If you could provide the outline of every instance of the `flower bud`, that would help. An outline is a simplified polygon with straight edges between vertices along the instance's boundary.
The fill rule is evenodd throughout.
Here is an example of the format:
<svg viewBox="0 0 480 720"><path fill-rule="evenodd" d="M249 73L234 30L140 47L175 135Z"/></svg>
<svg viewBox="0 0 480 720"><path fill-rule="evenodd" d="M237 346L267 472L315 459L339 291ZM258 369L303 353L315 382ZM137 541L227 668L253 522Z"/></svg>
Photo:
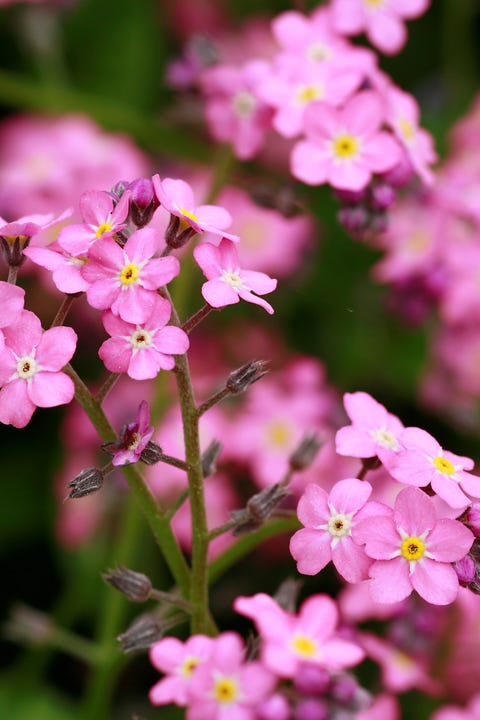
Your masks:
<svg viewBox="0 0 480 720"><path fill-rule="evenodd" d="M290 613L295 614L300 590L303 584L303 581L299 579L291 577L287 577L281 584L274 595L274 599L281 608Z"/></svg>
<svg viewBox="0 0 480 720"><path fill-rule="evenodd" d="M117 637L117 640L120 644L122 651L125 653L135 652L148 649L151 645L162 637L166 629L165 624L157 615L151 614L145 614L136 619L126 631Z"/></svg>
<svg viewBox="0 0 480 720"><path fill-rule="evenodd" d="M467 522L469 527L476 537L480 537L480 503L473 503L469 509L467 513Z"/></svg>
<svg viewBox="0 0 480 720"><path fill-rule="evenodd" d="M216 462L221 451L222 447L221 443L214 439L210 443L206 449L202 454L201 458L203 478L211 477L216 471Z"/></svg>
<svg viewBox="0 0 480 720"><path fill-rule="evenodd" d="M281 484L277 483L252 496L248 501L245 510L243 510L232 513L232 517L238 516L239 520L239 524L233 531L233 535L237 536L245 532L249 532L256 529L261 526L265 519L269 517L272 512L281 501L288 494L288 490Z"/></svg>
<svg viewBox="0 0 480 720"><path fill-rule="evenodd" d="M157 463L161 460L163 456L163 452L161 447L154 441L149 441L146 446L142 451L140 455L140 460L145 464L149 465L153 465Z"/></svg>
<svg viewBox="0 0 480 720"><path fill-rule="evenodd" d="M369 228L369 214L366 208L362 205L355 205L340 208L337 215L339 223L344 227L347 232L357 235L362 233Z"/></svg>
<svg viewBox="0 0 480 720"><path fill-rule="evenodd" d="M454 569L457 574L458 578L460 584L465 586L468 585L475 580L476 574L476 564L474 560L470 555L466 555L466 556L453 564Z"/></svg>
<svg viewBox="0 0 480 720"><path fill-rule="evenodd" d="M330 694L331 698L339 704L342 705L347 706L351 705L355 698L359 687L357 682L353 676L345 674L333 679Z"/></svg>
<svg viewBox="0 0 480 720"><path fill-rule="evenodd" d="M330 673L324 668L313 663L304 662L300 665L294 680L294 686L301 696L322 696L327 692L331 683Z"/></svg>
<svg viewBox="0 0 480 720"><path fill-rule="evenodd" d="M320 443L318 441L317 436L312 434L313 435L307 435L302 439L300 443L290 456L289 461L290 467L292 471L300 471L309 467L314 460L320 447Z"/></svg>
<svg viewBox="0 0 480 720"><path fill-rule="evenodd" d="M376 210L388 210L394 202L396 197L394 188L389 184L385 182L380 182L373 185L371 189L371 197L370 202L372 207Z"/></svg>
<svg viewBox="0 0 480 720"><path fill-rule="evenodd" d="M102 575L103 580L108 584L126 596L130 601L143 603L147 601L150 597L152 586L150 579L144 574L120 566L113 570L110 570Z"/></svg>
<svg viewBox="0 0 480 720"><path fill-rule="evenodd" d="M154 191L153 184L150 178L140 178L130 183L129 188L131 193L130 208L130 216L133 223L137 228L141 228L148 224L152 218L155 211L159 206L159 202Z"/></svg>
<svg viewBox="0 0 480 720"><path fill-rule="evenodd" d="M103 471L96 468L85 468L74 478L67 484L67 488L72 488L67 497L69 499L79 498L90 494L98 490L102 487L105 477Z"/></svg>
<svg viewBox="0 0 480 720"><path fill-rule="evenodd" d="M328 706L322 701L310 698L305 700L301 700L296 707L294 716L295 720L328 720L329 714Z"/></svg>
<svg viewBox="0 0 480 720"><path fill-rule="evenodd" d="M269 362L260 360L258 361L252 361L231 372L226 383L226 388L233 394L239 394L243 392L251 385L263 377L268 371L267 367Z"/></svg>
<svg viewBox="0 0 480 720"><path fill-rule="evenodd" d="M10 267L19 267L24 262L25 258L22 251L27 248L32 237L25 235L16 235L14 236L0 236L0 246L3 251L6 264Z"/></svg>
<svg viewBox="0 0 480 720"><path fill-rule="evenodd" d="M291 709L285 696L279 693L276 693L257 705L256 714L256 720L290 720L291 714Z"/></svg>

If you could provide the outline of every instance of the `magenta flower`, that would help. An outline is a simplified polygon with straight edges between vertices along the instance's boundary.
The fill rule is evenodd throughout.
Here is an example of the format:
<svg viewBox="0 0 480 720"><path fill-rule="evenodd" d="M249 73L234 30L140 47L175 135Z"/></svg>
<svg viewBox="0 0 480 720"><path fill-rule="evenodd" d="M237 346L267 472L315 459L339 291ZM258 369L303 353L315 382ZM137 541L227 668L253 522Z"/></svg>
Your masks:
<svg viewBox="0 0 480 720"><path fill-rule="evenodd" d="M69 225L61 230L58 240L60 246L70 254L75 256L86 253L95 241L101 238L110 238L118 231L124 228L129 209L130 192L126 191L115 206L110 192L91 190L84 193L80 199L80 209L84 224Z"/></svg>
<svg viewBox="0 0 480 720"><path fill-rule="evenodd" d="M356 542L365 544L366 553L375 561L369 571L370 579L369 586L373 601L391 603L407 598L414 589L427 602L437 605L451 604L456 598L459 586L458 577L451 563L463 558L471 547L474 536L461 522L446 518L437 518L434 502L421 490L408 486L398 494L391 516L370 517L357 523L352 532Z"/></svg>
<svg viewBox="0 0 480 720"><path fill-rule="evenodd" d="M82 277L81 270L88 260L87 256L74 256L60 249L55 249L51 246L47 248L30 246L24 250L24 255L33 261L34 263L51 271L52 275L52 280L59 291L68 294L83 292L88 289L89 283Z"/></svg>
<svg viewBox="0 0 480 720"><path fill-rule="evenodd" d="M222 207L211 205L204 205L196 206L193 192L191 186L186 182L180 179L165 178L162 182L158 174L151 179L158 199L161 204L170 214L180 218L181 225L185 228L191 227L196 233L207 232L237 241L239 240L238 236L228 234L223 231L231 225L232 219L230 213Z"/></svg>
<svg viewBox="0 0 480 720"><path fill-rule="evenodd" d="M126 243L123 249L112 239L98 240L89 250L89 262L82 268L82 275L91 284L86 293L89 304L98 309L109 309L125 321L131 323L144 323L152 313L158 296L156 290L169 282L179 273L180 265L176 257L152 258L159 248L160 238L154 228L143 228L133 233Z"/></svg>
<svg viewBox="0 0 480 720"><path fill-rule="evenodd" d="M308 575L317 574L332 560L337 570L348 582L356 583L366 579L372 561L365 553L363 548L352 540L352 529L358 521L373 514L381 514L383 507L380 503L366 503L372 491L371 485L367 482L356 479L345 479L335 484L329 495L316 484L310 482L298 503L297 512L299 520L305 527L294 534L290 542L290 551L297 563L298 572Z"/></svg>
<svg viewBox="0 0 480 720"><path fill-rule="evenodd" d="M112 337L104 342L99 350L99 355L109 370L116 373L127 373L132 379L141 380L156 377L161 369L169 370L173 369L175 362L173 355L185 353L189 346L189 340L187 334L178 327L167 326L171 313L171 307L168 301L156 296L155 302L150 315L144 323L135 325L126 322L112 313L107 311L103 316L103 323L106 330Z"/></svg>
<svg viewBox="0 0 480 720"><path fill-rule="evenodd" d="M154 705L160 705L174 703L180 706L186 706L188 702L188 691L191 680L197 670L210 656L215 640L203 635L193 635L184 642L172 637L161 639L150 648L150 660L154 667L166 675L152 687L149 694L150 702Z"/></svg>
<svg viewBox="0 0 480 720"><path fill-rule="evenodd" d="M362 458L369 458L377 456L388 467L401 447L399 438L405 427L395 415L389 413L385 408L366 392L356 392L354 393L345 393L343 399L346 412L353 424L341 428L336 435L336 450L341 455Z"/></svg>
<svg viewBox="0 0 480 720"><path fill-rule="evenodd" d="M239 302L240 298L264 308L268 313L273 314L274 310L270 304L257 296L274 291L278 282L264 273L240 269L236 246L229 240L224 237L218 247L208 243L203 243L194 249L194 257L208 280L202 287L202 294L207 303L213 307L218 308Z"/></svg>
<svg viewBox="0 0 480 720"><path fill-rule="evenodd" d="M273 689L277 678L259 662L245 662L245 650L241 637L234 632L224 632L212 641L213 645L209 658L195 672L190 683L188 693L190 702L186 715L187 720L225 720L229 718L240 720L255 720L257 706Z"/></svg>
<svg viewBox="0 0 480 720"><path fill-rule="evenodd" d="M139 462L142 453L152 438L154 431L154 427L150 425L150 411L147 401L142 401L139 406L137 413L133 421L124 426L117 442L106 443L102 446L103 450L113 456L112 463L115 466L119 466Z"/></svg>
<svg viewBox="0 0 480 720"><path fill-rule="evenodd" d="M458 456L448 451L443 450L434 437L424 430L416 427L405 428L401 438L402 450L398 453L394 464L389 467L390 473L397 481L418 487L423 487L431 484L432 489L449 505L454 508L463 509L472 503L469 495L480 498L480 478L466 471L471 470L474 465L473 460L467 457Z"/></svg>
<svg viewBox="0 0 480 720"><path fill-rule="evenodd" d="M74 387L72 379L60 371L70 360L75 350L77 337L72 328L66 327L55 327L43 332L38 318L34 313L24 310L17 324L3 329L6 345L0 357L0 422L22 428L28 424L36 407L51 407L68 403L74 398Z"/></svg>
<svg viewBox="0 0 480 720"><path fill-rule="evenodd" d="M336 633L338 614L336 603L327 595L312 595L303 603L297 616L287 612L278 605L273 598L262 592L250 597L238 597L234 604L235 610L253 620L262 640L261 658L267 668L281 677L294 677L302 664L307 662L320 665L334 671L358 664L363 659L364 654L360 647L354 643L341 639Z"/></svg>
<svg viewBox="0 0 480 720"><path fill-rule="evenodd" d="M333 24L337 32L353 35L365 32L371 43L386 54L396 54L401 50L407 39L406 29L403 20L416 18L422 15L430 5L430 0L333 0L331 7Z"/></svg>
<svg viewBox="0 0 480 720"><path fill-rule="evenodd" d="M401 160L401 149L389 133L379 130L385 119L383 102L378 94L372 91L364 91L357 94L346 103L342 109L335 109L324 103L312 103L306 109L304 119L307 139L296 143L291 156L291 170L293 175L307 184L316 185L327 182L337 189L360 190L366 186L374 173L382 173L393 168Z"/></svg>

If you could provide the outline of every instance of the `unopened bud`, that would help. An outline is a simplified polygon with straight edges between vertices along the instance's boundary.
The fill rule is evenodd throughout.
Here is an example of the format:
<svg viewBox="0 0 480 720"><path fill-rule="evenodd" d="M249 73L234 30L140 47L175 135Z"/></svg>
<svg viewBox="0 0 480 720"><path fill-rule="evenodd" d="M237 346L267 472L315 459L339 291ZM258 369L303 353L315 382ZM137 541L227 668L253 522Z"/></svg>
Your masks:
<svg viewBox="0 0 480 720"><path fill-rule="evenodd" d="M466 555L466 556L453 564L454 569L458 577L459 583L464 586L468 585L475 580L476 576L476 564L474 560L470 555Z"/></svg>
<svg viewBox="0 0 480 720"><path fill-rule="evenodd" d="M393 186L385 182L378 182L371 187L371 200L370 198L371 206L376 210L385 210L391 207L395 200L396 194Z"/></svg>
<svg viewBox="0 0 480 720"><path fill-rule="evenodd" d="M3 627L3 633L7 638L16 642L31 644L44 644L48 642L54 633L54 625L50 617L46 614L28 606L19 604L13 607L9 618Z"/></svg>
<svg viewBox="0 0 480 720"><path fill-rule="evenodd" d="M197 234L197 231L189 225L185 223L185 221L177 216L171 215L170 221L165 234L165 241L168 246L173 249L178 249L182 247L192 238Z"/></svg>
<svg viewBox="0 0 480 720"><path fill-rule="evenodd" d="M129 186L129 183L126 181L119 181L112 187L110 191L110 195L115 205L117 204Z"/></svg>
<svg viewBox="0 0 480 720"><path fill-rule="evenodd" d="M270 515L277 506L284 498L288 494L288 490L281 484L277 483L252 496L248 501L245 510L232 513L232 517L238 516L239 520L239 524L233 531L234 536L257 529Z"/></svg>
<svg viewBox="0 0 480 720"><path fill-rule="evenodd" d="M292 471L300 471L310 467L315 458L320 447L320 443L318 440L317 436L312 434L313 435L306 435L301 441L297 448L294 450L289 459L290 467Z"/></svg>
<svg viewBox="0 0 480 720"><path fill-rule="evenodd" d="M140 460L145 464L149 465L153 465L157 463L161 460L163 456L163 452L161 447L154 441L149 441L146 446L142 451L140 455Z"/></svg>
<svg viewBox="0 0 480 720"><path fill-rule="evenodd" d="M298 597L301 588L303 584L302 580L290 577L288 577L283 581L274 595L274 598L278 605L288 612L295 613L297 605Z"/></svg>
<svg viewBox="0 0 480 720"><path fill-rule="evenodd" d="M300 701L296 706L294 716L295 720L328 720L330 713L327 704L321 700L311 698L300 700Z"/></svg>
<svg viewBox="0 0 480 720"><path fill-rule="evenodd" d="M331 684L331 676L327 669L319 665L310 662L300 663L300 665L294 677L294 686L301 696L314 696L319 697L325 695L329 689Z"/></svg>
<svg viewBox="0 0 480 720"><path fill-rule="evenodd" d="M338 212L338 222L344 227L347 232L354 234L361 234L368 228L370 219L367 209L362 205L356 205L354 206L350 206L342 207Z"/></svg>
<svg viewBox="0 0 480 720"><path fill-rule="evenodd" d="M166 623L156 615L152 614L145 614L136 619L126 631L116 638L119 643L123 652L127 653L146 650L154 643L162 637L166 629Z"/></svg>
<svg viewBox="0 0 480 720"><path fill-rule="evenodd" d="M251 385L263 377L268 371L268 361L258 360L260 361L252 361L231 372L226 383L226 388L233 394L239 394L243 392Z"/></svg>
<svg viewBox="0 0 480 720"><path fill-rule="evenodd" d="M131 192L130 209L130 218L137 228L141 228L149 223L155 211L159 206L159 202L154 191L152 180L149 178L140 178L130 183L129 188Z"/></svg>
<svg viewBox="0 0 480 720"><path fill-rule="evenodd" d="M102 575L103 580L108 584L126 596L130 601L143 603L147 601L150 597L152 586L150 579L144 574L120 566L113 570L110 570Z"/></svg>
<svg viewBox="0 0 480 720"><path fill-rule="evenodd" d="M335 700L338 704L346 706L351 705L353 702L359 689L358 683L352 675L345 674L333 679L330 694L333 700Z"/></svg>
<svg viewBox="0 0 480 720"><path fill-rule="evenodd" d="M201 460L203 477L206 478L212 476L216 471L216 463L219 455L221 451L222 447L221 443L214 439L210 443L204 452L202 453Z"/></svg>
<svg viewBox="0 0 480 720"><path fill-rule="evenodd" d="M100 470L96 468L85 468L74 478L67 484L67 488L71 488L67 498L72 499L83 497L97 491L102 487L104 480L104 473Z"/></svg>
<svg viewBox="0 0 480 720"><path fill-rule="evenodd" d="M473 503L469 509L467 513L467 522L469 527L476 537L480 537L480 503Z"/></svg>
<svg viewBox="0 0 480 720"><path fill-rule="evenodd" d="M276 693L259 704L256 709L256 716L257 720L290 720L291 716L291 711L289 703L285 696L279 693Z"/></svg>

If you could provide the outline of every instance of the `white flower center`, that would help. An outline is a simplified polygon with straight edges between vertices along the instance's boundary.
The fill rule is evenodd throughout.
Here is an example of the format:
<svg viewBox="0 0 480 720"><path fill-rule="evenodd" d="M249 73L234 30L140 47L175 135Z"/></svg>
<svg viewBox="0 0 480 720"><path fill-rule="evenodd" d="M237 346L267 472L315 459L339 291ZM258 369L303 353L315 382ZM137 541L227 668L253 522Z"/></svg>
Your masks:
<svg viewBox="0 0 480 720"><path fill-rule="evenodd" d="M25 380L28 380L32 378L39 368L38 364L35 359L31 356L24 356L26 357L19 358L17 362L17 369L18 377Z"/></svg>
<svg viewBox="0 0 480 720"><path fill-rule="evenodd" d="M235 114L241 118L250 118L255 111L257 102L255 97L250 92L243 90L236 93L232 99L232 106Z"/></svg>
<svg viewBox="0 0 480 720"><path fill-rule="evenodd" d="M334 537L340 538L351 534L351 515L347 515L342 513L338 513L331 516L327 523L328 532Z"/></svg>
<svg viewBox="0 0 480 720"><path fill-rule="evenodd" d="M228 284L235 289L239 289L239 288L243 287L243 281L239 274L235 272L224 270L222 273L222 279Z"/></svg>
<svg viewBox="0 0 480 720"><path fill-rule="evenodd" d="M308 46L306 53L308 59L310 60L319 62L329 58L331 55L331 51L326 45L319 41L315 41Z"/></svg>
<svg viewBox="0 0 480 720"><path fill-rule="evenodd" d="M396 450L400 447L397 439L393 433L385 428L380 428L380 429L369 431L374 440L381 446L391 450Z"/></svg>
<svg viewBox="0 0 480 720"><path fill-rule="evenodd" d="M137 327L137 328L132 334L129 339L132 346L135 350L139 350L144 349L152 345L153 339L152 334L145 329Z"/></svg>

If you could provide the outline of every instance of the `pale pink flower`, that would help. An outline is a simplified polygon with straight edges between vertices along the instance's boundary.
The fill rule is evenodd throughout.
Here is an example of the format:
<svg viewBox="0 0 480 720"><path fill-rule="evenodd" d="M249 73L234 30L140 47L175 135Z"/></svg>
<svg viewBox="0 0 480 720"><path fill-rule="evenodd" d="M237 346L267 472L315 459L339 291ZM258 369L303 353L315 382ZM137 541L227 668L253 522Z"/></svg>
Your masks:
<svg viewBox="0 0 480 720"><path fill-rule="evenodd" d="M156 195L161 205L172 215L180 218L180 229L191 227L196 233L208 232L235 241L239 240L238 236L226 233L225 229L231 225L232 219L230 213L222 207L213 205L196 205L192 188L188 183L180 179L165 178L161 180L158 174L153 176L152 180Z"/></svg>
<svg viewBox="0 0 480 720"><path fill-rule="evenodd" d="M270 128L271 112L266 103L259 98L257 88L268 70L268 63L261 60L254 60L238 66L220 64L205 71L202 75L202 89L207 99L205 113L210 132L217 141L231 143L236 156L243 160L251 159L263 145L266 133Z"/></svg>
<svg viewBox="0 0 480 720"><path fill-rule="evenodd" d="M174 703L180 706L186 706L188 702L188 692L190 683L196 671L210 657L214 643L214 639L203 635L193 635L184 642L172 637L163 638L151 646L149 653L151 663L156 669L165 674L165 677L158 681L151 689L149 693L150 702L154 705L160 705Z"/></svg>
<svg viewBox="0 0 480 720"><path fill-rule="evenodd" d="M130 191L126 191L115 206L112 194L104 191L91 190L84 193L80 199L80 210L84 224L77 224L64 227L59 234L58 243L65 251L74 256L85 254L97 239L112 237L116 232L123 229L126 225L126 220L129 210Z"/></svg>
<svg viewBox="0 0 480 720"><path fill-rule="evenodd" d="M391 127L404 148L413 167L425 184L432 185L434 177L430 167L437 159L433 139L430 133L419 127L419 121L420 113L418 104L413 96L391 85L386 94L388 108L386 121Z"/></svg>
<svg viewBox="0 0 480 720"><path fill-rule="evenodd" d="M74 397L74 386L72 380L60 370L69 362L75 351L77 336L71 327L55 327L43 332L38 317L25 309L16 325L4 328L5 348L0 354L0 400L0 422L20 428L28 424L36 407L51 407L69 403Z"/></svg>
<svg viewBox="0 0 480 720"><path fill-rule="evenodd" d="M399 419L367 393L363 392L345 393L343 400L347 414L352 422L349 426L342 427L336 434L336 446L338 454L361 458L369 458L377 456L388 468L393 456L401 449L399 439L404 427Z"/></svg>
<svg viewBox="0 0 480 720"><path fill-rule="evenodd" d="M383 516L371 517L357 523L353 529L352 534L356 542L365 544L365 552L375 561L369 569L369 587L374 601L390 603L399 601L409 596L414 589L424 600L435 605L451 604L457 596L459 587L458 577L451 563L463 558L471 547L474 536L461 522L447 518L438 518L433 501L421 490L408 486L398 494L391 517Z"/></svg>
<svg viewBox="0 0 480 720"><path fill-rule="evenodd" d="M158 296L156 290L165 285L178 275L180 268L178 259L174 257L152 258L159 248L160 238L155 229L147 227L136 231L130 236L123 249L111 238L98 240L89 250L89 261L82 269L82 275L90 284L86 294L89 304L98 309L109 309L123 320L130 323L143 323L150 317Z"/></svg>
<svg viewBox="0 0 480 720"><path fill-rule="evenodd" d="M208 243L199 244L194 250L195 259L208 280L202 287L202 294L207 303L213 307L218 308L239 302L240 298L254 304L261 305L270 315L274 312L273 307L257 295L263 295L275 290L278 281L263 273L242 269L239 263L237 250L234 243L224 237L218 247Z"/></svg>
<svg viewBox="0 0 480 720"><path fill-rule="evenodd" d="M83 292L88 289L89 284L83 277L81 273L82 268L89 259L85 256L73 256L60 248L55 244L47 248L39 247L29 247L24 250L24 255L37 265L48 269L52 274L52 280L59 291L68 294Z"/></svg>
<svg viewBox="0 0 480 720"><path fill-rule="evenodd" d="M337 189L352 190L362 190L369 182L373 173L382 173L393 168L401 160L401 151L396 141L389 133L379 130L385 119L384 103L375 91L363 91L351 98L342 109L335 109L324 103L311 103L305 112L305 130L307 139L296 143L291 156L291 170L293 175L307 184L316 185L327 182Z"/></svg>
<svg viewBox="0 0 480 720"><path fill-rule="evenodd" d="M71 216L72 211L70 208L57 215L53 213L43 214L34 214L21 217L12 222L8 222L0 217L0 236L10 241L18 237L22 238L26 240L59 223Z"/></svg>
<svg viewBox="0 0 480 720"><path fill-rule="evenodd" d="M352 529L359 520L372 515L377 515L382 512L383 506L379 503L366 503L372 491L372 486L367 482L356 479L345 479L336 483L329 495L317 485L310 483L299 501L297 509L298 518L304 527L293 535L290 541L290 551L297 563L298 572L308 575L314 575L321 571L331 560L337 570L348 582L356 583L366 579L372 561L365 553L363 548L352 540Z"/></svg>
<svg viewBox="0 0 480 720"><path fill-rule="evenodd" d="M234 603L235 610L253 620L262 640L261 658L267 668L282 677L294 677L302 663L307 662L320 665L330 670L335 671L356 665L363 659L364 653L357 644L341 639L336 633L338 621L338 610L335 602L328 595L312 595L302 605L297 616L282 609L273 598L262 592L250 597L238 597Z"/></svg>
<svg viewBox="0 0 480 720"><path fill-rule="evenodd" d="M431 0L333 0L331 6L332 19L334 28L340 33L355 35L364 31L372 44L386 54L397 54L405 44L407 37L404 19L412 19L421 16L428 8Z"/></svg>
<svg viewBox="0 0 480 720"><path fill-rule="evenodd" d="M258 661L245 662L245 647L240 636L232 632L224 632L215 638L209 657L195 672L189 685L188 694L189 706L186 713L187 720L225 720L229 718L240 720L255 720L258 704L268 696L276 682L275 676Z"/></svg>
<svg viewBox="0 0 480 720"><path fill-rule="evenodd" d="M277 15L272 22L272 31L283 52L296 58L300 56L313 64L321 64L328 63L347 52L348 45L344 38L334 31L331 21L331 13L326 7L319 7L309 17L296 10L288 10Z"/></svg>
<svg viewBox="0 0 480 720"><path fill-rule="evenodd" d="M161 369L172 370L175 364L174 355L185 353L189 346L189 339L185 332L178 327L167 326L171 313L171 306L169 302L157 295L151 313L144 322L135 325L126 322L111 312L105 312L102 318L104 326L111 337L103 343L99 350L99 355L105 365L111 372L120 373L127 373L132 379L139 380L155 378Z"/></svg>
<svg viewBox="0 0 480 720"><path fill-rule="evenodd" d="M423 487L430 484L435 493L453 508L463 509L472 503L468 495L480 498L480 477L467 472L475 467L472 459L456 455L443 449L436 439L423 429L414 427L405 428L401 436L402 449L397 455L395 461L389 468L390 473L397 481L418 487Z"/></svg>

